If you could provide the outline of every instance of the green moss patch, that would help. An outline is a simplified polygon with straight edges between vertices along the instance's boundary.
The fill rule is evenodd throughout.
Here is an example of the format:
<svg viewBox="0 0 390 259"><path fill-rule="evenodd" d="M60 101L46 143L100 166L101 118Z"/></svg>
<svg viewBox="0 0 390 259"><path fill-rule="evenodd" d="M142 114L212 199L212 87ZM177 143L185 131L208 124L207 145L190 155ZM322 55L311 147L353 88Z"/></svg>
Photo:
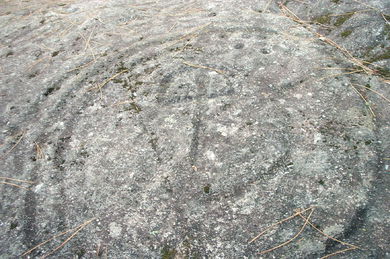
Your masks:
<svg viewBox="0 0 390 259"><path fill-rule="evenodd" d="M161 251L161 259L174 259L177 252L175 249L168 247L170 246L165 246Z"/></svg>
<svg viewBox="0 0 390 259"><path fill-rule="evenodd" d="M327 14L316 18L314 21L321 24L330 24L331 18L330 14Z"/></svg>
<svg viewBox="0 0 390 259"><path fill-rule="evenodd" d="M388 49L383 53L373 57L368 60L370 63L384 60L389 59L390 59L390 49Z"/></svg>
<svg viewBox="0 0 390 259"><path fill-rule="evenodd" d="M387 38L390 39L390 25L386 23L384 29L384 33Z"/></svg>
<svg viewBox="0 0 390 259"><path fill-rule="evenodd" d="M345 37L344 38L349 36L352 32L352 30L346 30L341 33L340 34L341 37Z"/></svg>
<svg viewBox="0 0 390 259"><path fill-rule="evenodd" d="M347 14L342 15L335 21L334 25L338 27L342 25L343 24L355 14L353 13L349 13Z"/></svg>

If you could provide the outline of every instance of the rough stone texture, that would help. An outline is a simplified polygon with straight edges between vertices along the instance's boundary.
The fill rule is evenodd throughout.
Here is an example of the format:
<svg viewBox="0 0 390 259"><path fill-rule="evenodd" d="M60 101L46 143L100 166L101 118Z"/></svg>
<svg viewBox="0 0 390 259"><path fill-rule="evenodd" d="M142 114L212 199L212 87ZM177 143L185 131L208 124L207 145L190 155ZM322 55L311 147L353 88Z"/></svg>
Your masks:
<svg viewBox="0 0 390 259"><path fill-rule="evenodd" d="M97 218L52 256L60 258L94 258L97 253L110 258L258 258L319 258L343 248L307 227L298 239L286 246L261 256L256 253L288 240L298 232L304 221L295 219L285 223L255 242L248 244L249 240L271 224L294 213L295 209L316 206L310 220L326 233L364 248L343 254L338 258L384 258L389 256L389 173L389 103L375 92L390 96L389 84L385 81L388 71L389 25L382 16L390 13L389 2L382 0L370 1L368 8L363 1L289 1L286 6L305 21L322 21L323 25L311 23L312 28L343 45L355 56L381 66L377 75L357 74L337 75L354 66L337 50L319 39L307 28L282 15L278 5L271 1L140 1L0 1L0 43L1 135L2 141L1 176L32 181L30 191L1 183L0 258L12 258L61 232L75 227L92 218ZM32 252L31 257L41 257L67 238L63 237ZM354 86L370 102L376 118L356 92ZM351 12L357 12L343 21L330 15ZM44 158L37 154L37 145L43 150Z"/></svg>

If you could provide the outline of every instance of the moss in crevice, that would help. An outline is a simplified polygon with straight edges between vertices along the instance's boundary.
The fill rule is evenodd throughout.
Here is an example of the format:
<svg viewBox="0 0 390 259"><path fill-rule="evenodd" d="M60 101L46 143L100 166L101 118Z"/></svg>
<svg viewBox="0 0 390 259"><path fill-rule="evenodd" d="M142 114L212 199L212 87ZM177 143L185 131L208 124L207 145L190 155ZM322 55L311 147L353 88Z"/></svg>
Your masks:
<svg viewBox="0 0 390 259"><path fill-rule="evenodd" d="M377 69L378 73L382 76L388 79L390 79L390 69L384 68L381 68Z"/></svg>
<svg viewBox="0 0 390 259"><path fill-rule="evenodd" d="M340 34L341 37L345 37L344 38L349 36L352 32L352 30L346 30L341 33Z"/></svg>
<svg viewBox="0 0 390 259"><path fill-rule="evenodd" d="M334 24L334 25L338 27L342 25L343 24L355 14L353 13L348 13L343 15L342 15L338 18L337 19Z"/></svg>
<svg viewBox="0 0 390 259"><path fill-rule="evenodd" d="M330 24L331 18L330 14L325 14L327 15L320 16L314 19L315 22L322 24Z"/></svg>
<svg viewBox="0 0 390 259"><path fill-rule="evenodd" d="M204 186L203 189L204 193L209 194L211 190L209 189L211 189L211 185L209 184L208 184Z"/></svg>
<svg viewBox="0 0 390 259"><path fill-rule="evenodd" d="M169 246L164 246L164 247L161 251L161 259L174 259L177 252L174 248L170 248Z"/></svg>
<svg viewBox="0 0 390 259"><path fill-rule="evenodd" d="M389 39L390 39L390 25L387 23L386 23L383 30L384 35Z"/></svg>

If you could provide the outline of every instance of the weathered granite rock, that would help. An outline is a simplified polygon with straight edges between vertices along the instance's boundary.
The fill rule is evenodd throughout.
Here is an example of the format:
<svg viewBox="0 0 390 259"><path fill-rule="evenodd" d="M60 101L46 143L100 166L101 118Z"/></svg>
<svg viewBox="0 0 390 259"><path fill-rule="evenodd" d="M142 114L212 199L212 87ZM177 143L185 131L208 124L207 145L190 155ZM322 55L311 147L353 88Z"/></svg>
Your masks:
<svg viewBox="0 0 390 259"><path fill-rule="evenodd" d="M316 37L311 31L281 14L278 5L269 1L173 1L158 1L147 3L139 1L29 1L25 3L1 2L0 83L1 91L2 177L34 181L30 184L3 180L31 188L27 190L5 184L1 184L0 255L5 258L17 257L41 242L90 219L96 218L52 256L60 258L93 258L96 254L113 258L254 258L319 258L342 248L308 226L294 242L263 255L257 253L291 239L305 222L296 217L249 245L249 240L273 223L293 214L295 209L315 206L310 222L328 234L366 249L346 252L343 258L383 258L389 255L387 229L389 199L386 192L389 175L385 174L389 143L388 106L375 92L390 96L385 80L387 59L371 60L384 67L377 75L338 75L353 66L338 50ZM375 41L374 54L382 56L389 44L386 23L379 13L367 11L352 22L347 19L335 28L326 30L318 24L310 25L331 39L344 40L354 55L366 60L363 49ZM357 1L307 1L307 5L296 2L287 3L287 7L306 20L318 19L330 4L335 11L342 13L362 8ZM64 236L31 252L30 257L42 256L66 240ZM346 36L358 35L359 42L340 35L345 25L365 28ZM386 14L390 4L377 0L374 7ZM373 103L368 108L356 90ZM333 26L338 21L331 17L329 23ZM370 87L370 91L355 84ZM368 30L375 26L379 31Z"/></svg>

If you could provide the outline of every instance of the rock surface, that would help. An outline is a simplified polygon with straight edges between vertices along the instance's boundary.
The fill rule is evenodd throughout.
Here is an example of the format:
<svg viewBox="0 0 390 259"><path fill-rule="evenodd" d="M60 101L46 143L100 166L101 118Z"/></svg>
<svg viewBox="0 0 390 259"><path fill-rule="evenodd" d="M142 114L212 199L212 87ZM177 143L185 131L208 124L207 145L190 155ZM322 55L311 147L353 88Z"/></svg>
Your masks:
<svg viewBox="0 0 390 259"><path fill-rule="evenodd" d="M386 1L289 1L282 6L270 1L151 1L23 1L0 1L0 30L1 148L1 179L0 258L18 257L34 246L84 222L89 222L62 247L51 254L54 258L93 258L97 256L117 258L319 258L347 248L320 234L308 225L291 243L262 255L258 253L289 240L298 232L305 221L298 217L287 221L252 243L247 243L268 226L293 214L296 209L313 207L310 222L324 233L362 248L339 254L338 258L384 258L390 256L388 230L390 141L389 114L389 25L390 4ZM25 256L33 258L47 255L70 236L71 232L39 247ZM352 57L372 62L370 71L360 71ZM326 39L331 39L347 50L351 57L333 45ZM305 22L294 21L291 12ZM34 183L16 182L11 179L26 180Z"/></svg>

